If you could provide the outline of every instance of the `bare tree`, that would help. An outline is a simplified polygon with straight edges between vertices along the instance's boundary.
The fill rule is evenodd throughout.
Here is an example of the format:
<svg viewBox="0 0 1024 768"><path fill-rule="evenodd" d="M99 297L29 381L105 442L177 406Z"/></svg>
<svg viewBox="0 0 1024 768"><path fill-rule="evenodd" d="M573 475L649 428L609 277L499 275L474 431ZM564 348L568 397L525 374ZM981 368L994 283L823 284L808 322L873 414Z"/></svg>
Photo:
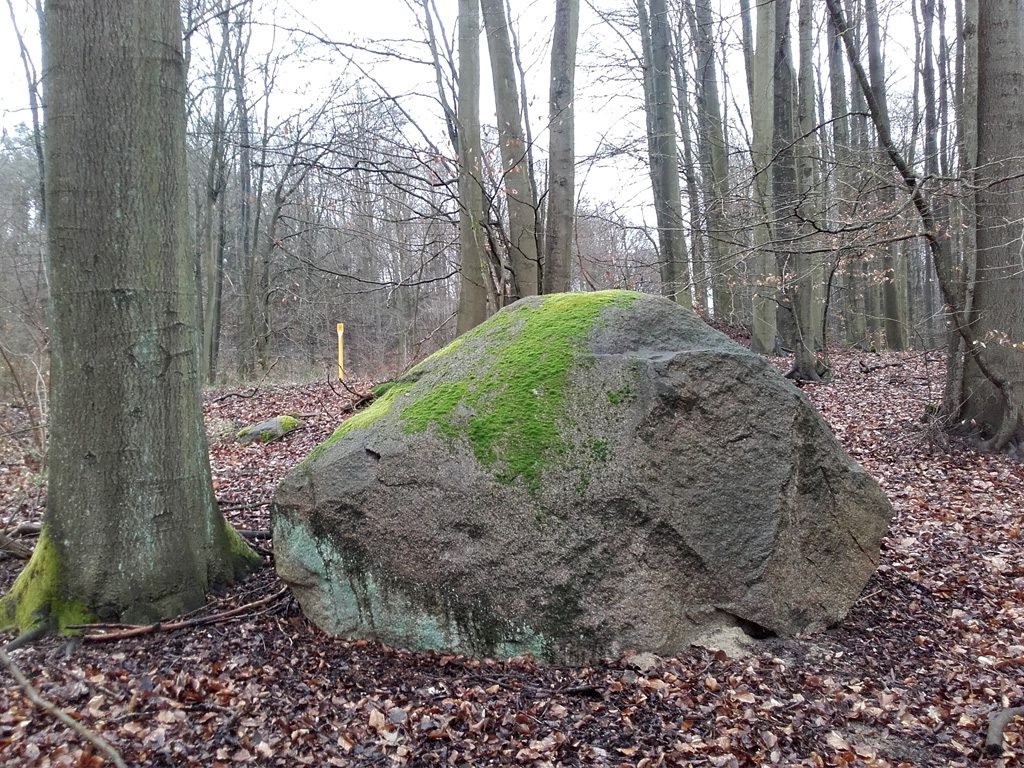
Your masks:
<svg viewBox="0 0 1024 768"><path fill-rule="evenodd" d="M461 334L484 321L487 316L488 281L484 249L483 214L479 95L481 77L479 47L480 23L480 9L478 0L460 0L458 35L459 55L457 137L459 164L459 196L460 289L456 331Z"/></svg>
<svg viewBox="0 0 1024 768"><path fill-rule="evenodd" d="M537 230L537 205L529 172L527 150L508 23L503 0L480 0L484 26L486 31L496 105L499 141L503 166L503 184L508 206L508 218L509 268L512 274L512 298L518 298L538 294L539 260Z"/></svg>
<svg viewBox="0 0 1024 768"><path fill-rule="evenodd" d="M643 50L644 82L649 154L655 210L657 221L663 294L687 306L692 304L689 282L677 163L674 108L671 74L671 35L666 0L642 0L636 0Z"/></svg>

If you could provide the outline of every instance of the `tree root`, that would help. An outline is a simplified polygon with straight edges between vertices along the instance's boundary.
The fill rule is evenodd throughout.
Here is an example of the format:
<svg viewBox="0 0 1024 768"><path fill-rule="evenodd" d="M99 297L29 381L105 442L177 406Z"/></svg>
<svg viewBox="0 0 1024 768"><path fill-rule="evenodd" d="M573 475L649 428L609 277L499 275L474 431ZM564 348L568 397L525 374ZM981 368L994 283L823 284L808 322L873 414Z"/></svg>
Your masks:
<svg viewBox="0 0 1024 768"><path fill-rule="evenodd" d="M289 588L284 585L280 590L260 599L232 609L207 616L168 622L158 622L147 625L136 625L110 631L95 631L90 634L89 629L102 630L110 626L88 624L68 625L68 629L84 630L81 637L84 642L105 642L141 636L161 631L171 631L192 627L214 625L272 603L285 595Z"/></svg>
<svg viewBox="0 0 1024 768"><path fill-rule="evenodd" d="M1020 427L1020 407L1010 404L1007 408L997 433L989 440L984 443L984 449L994 452L1001 452L1006 449L1012 439L1016 434Z"/></svg>
<svg viewBox="0 0 1024 768"><path fill-rule="evenodd" d="M3 647L3 651L8 653L22 647L29 645L53 632L54 629L51 623L44 621L8 643Z"/></svg>
<svg viewBox="0 0 1024 768"><path fill-rule="evenodd" d="M1001 755L1003 751L1002 740L1005 727L1017 716L1024 716L1024 705L1005 709L997 713L990 718L985 744L985 753L993 756Z"/></svg>
<svg viewBox="0 0 1024 768"><path fill-rule="evenodd" d="M101 736L76 720L68 713L42 696L8 654L6 650L0 649L0 660L12 675L18 685L32 704L41 709L71 729L93 745L107 756L113 764L119 768L126 768L126 764L115 748Z"/></svg>

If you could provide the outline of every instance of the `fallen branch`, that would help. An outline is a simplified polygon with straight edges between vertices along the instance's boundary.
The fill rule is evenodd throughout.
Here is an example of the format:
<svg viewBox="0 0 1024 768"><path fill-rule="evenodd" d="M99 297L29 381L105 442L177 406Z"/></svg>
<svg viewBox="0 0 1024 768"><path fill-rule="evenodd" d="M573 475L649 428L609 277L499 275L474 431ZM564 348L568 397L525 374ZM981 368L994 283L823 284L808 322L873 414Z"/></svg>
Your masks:
<svg viewBox="0 0 1024 768"><path fill-rule="evenodd" d="M27 560L31 557L32 550L12 538L3 532L0 532L0 552L22 560Z"/></svg>
<svg viewBox="0 0 1024 768"><path fill-rule="evenodd" d="M340 412L342 414L346 414L354 412L366 404L370 403L375 399L375 395L371 393L366 395L360 396L357 400L342 408Z"/></svg>
<svg viewBox="0 0 1024 768"><path fill-rule="evenodd" d="M126 764L115 748L101 736L76 720L66 712L42 696L10 657L5 650L0 649L0 659L14 678L18 685L32 704L46 712L81 736L102 752L119 768L126 768Z"/></svg>
<svg viewBox="0 0 1024 768"><path fill-rule="evenodd" d="M903 367L904 363L900 361L885 363L881 363L872 365L865 363L862 359L858 359L858 364L862 373L869 373L877 370L894 367Z"/></svg>
<svg viewBox="0 0 1024 768"><path fill-rule="evenodd" d="M365 394L361 394L355 390L343 380L338 381L350 395L355 398L352 402L342 408L339 415L353 412L366 403L373 401L376 397L372 391ZM334 394L340 397L341 393L335 388L332 380L328 376L327 383Z"/></svg>
<svg viewBox="0 0 1024 768"><path fill-rule="evenodd" d="M253 388L251 392L247 393L235 392L228 392L213 399L212 402L217 403L234 397L246 399L255 397L260 388L258 386Z"/></svg>
<svg viewBox="0 0 1024 768"><path fill-rule="evenodd" d="M219 509L222 513L226 512L245 511L250 511L257 510L269 504L269 502L257 502L259 503L229 504L219 505Z"/></svg>
<svg viewBox="0 0 1024 768"><path fill-rule="evenodd" d="M102 628L104 625L81 624L77 625L68 625L69 629L85 630L81 636L84 642L105 642L141 636L161 631L172 631L190 627L214 625L269 604L284 596L289 588L284 585L280 590L263 598L229 610L201 617L169 622L158 622L148 625L138 625L123 629L89 634L90 629Z"/></svg>
<svg viewBox="0 0 1024 768"><path fill-rule="evenodd" d="M985 744L985 753L993 756L1002 754L1003 750L1002 742L1004 729L1016 716L1024 716L1024 705L1005 709L997 713L990 718Z"/></svg>
<svg viewBox="0 0 1024 768"><path fill-rule="evenodd" d="M237 533L248 540L254 541L272 539L272 533L270 530L262 529L255 530L245 529L236 529Z"/></svg>
<svg viewBox="0 0 1024 768"><path fill-rule="evenodd" d="M343 380L339 380L339 382L349 394L355 398L352 402L342 408L338 416L352 413L364 405L373 401L376 397L372 390L366 394L361 394L355 390ZM327 384L334 394L341 397L341 393L336 389L331 378L327 377Z"/></svg>
<svg viewBox="0 0 1024 768"><path fill-rule="evenodd" d="M599 698L603 698L603 691L598 687L591 684L585 684L556 688L549 688L527 684L519 678L514 678L519 687L510 686L508 678L499 678L483 675L474 675L479 679L513 690L525 690L536 696L569 695L579 695Z"/></svg>
<svg viewBox="0 0 1024 768"><path fill-rule="evenodd" d="M247 394L238 392L229 392L217 397L212 400L213 404L233 397L237 397L247 399L254 397L260 390L263 384L273 369L277 364L278 360L275 360L264 374L259 383L253 388L251 392Z"/></svg>

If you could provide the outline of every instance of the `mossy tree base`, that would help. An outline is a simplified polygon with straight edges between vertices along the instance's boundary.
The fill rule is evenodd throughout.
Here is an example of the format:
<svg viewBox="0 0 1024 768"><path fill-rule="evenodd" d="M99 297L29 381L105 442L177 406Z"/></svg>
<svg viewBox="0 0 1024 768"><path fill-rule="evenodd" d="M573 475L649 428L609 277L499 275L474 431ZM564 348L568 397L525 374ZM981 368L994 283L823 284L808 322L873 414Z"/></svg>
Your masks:
<svg viewBox="0 0 1024 768"><path fill-rule="evenodd" d="M41 624L48 624L56 631L64 632L68 625L86 623L94 619L94 615L84 604L69 597L61 587L61 560L59 550L50 537L48 529L44 526L30 560L15 581L8 593L0 599L0 629L25 632Z"/></svg>
<svg viewBox="0 0 1024 768"><path fill-rule="evenodd" d="M67 561L51 535L48 526L44 526L30 559L9 590L0 600L0 631L14 630L23 633L42 625L56 633L70 633L69 626L89 623L99 618L96 608L70 587L77 580L68 572ZM208 578L200 580L208 587L233 582L244 577L262 566L262 559L225 520L225 538L222 557L217 559L217 566L209 569ZM157 617L165 618L180 612L176 606L164 611L155 606L141 611L146 620ZM139 603L134 603L133 613L118 616L131 621L140 618ZM162 605L175 606L173 598ZM107 602L103 610L109 615L110 607ZM201 596L207 590L203 589L198 592ZM189 603L190 608L199 607Z"/></svg>

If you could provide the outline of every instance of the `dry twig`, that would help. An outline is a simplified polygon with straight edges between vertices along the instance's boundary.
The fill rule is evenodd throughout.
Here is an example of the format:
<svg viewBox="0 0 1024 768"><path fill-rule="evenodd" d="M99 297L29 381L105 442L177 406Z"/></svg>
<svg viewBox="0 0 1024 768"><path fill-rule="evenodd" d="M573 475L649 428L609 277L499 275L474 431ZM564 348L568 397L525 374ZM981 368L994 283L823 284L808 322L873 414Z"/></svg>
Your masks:
<svg viewBox="0 0 1024 768"><path fill-rule="evenodd" d="M46 712L81 736L101 751L119 768L127 768L125 763L115 748L101 736L76 720L70 715L56 705L44 698L32 684L5 650L0 649L0 659L14 678L18 685L32 704Z"/></svg>
<svg viewBox="0 0 1024 768"><path fill-rule="evenodd" d="M81 637L86 642L104 642L131 638L162 631L172 631L189 627L213 625L269 604L284 596L289 589L284 585L280 590L263 598L229 610L205 616L170 622L158 622L148 625L140 625L112 631L89 634L87 630L102 628L103 625L69 625L68 629L78 629L86 631Z"/></svg>

